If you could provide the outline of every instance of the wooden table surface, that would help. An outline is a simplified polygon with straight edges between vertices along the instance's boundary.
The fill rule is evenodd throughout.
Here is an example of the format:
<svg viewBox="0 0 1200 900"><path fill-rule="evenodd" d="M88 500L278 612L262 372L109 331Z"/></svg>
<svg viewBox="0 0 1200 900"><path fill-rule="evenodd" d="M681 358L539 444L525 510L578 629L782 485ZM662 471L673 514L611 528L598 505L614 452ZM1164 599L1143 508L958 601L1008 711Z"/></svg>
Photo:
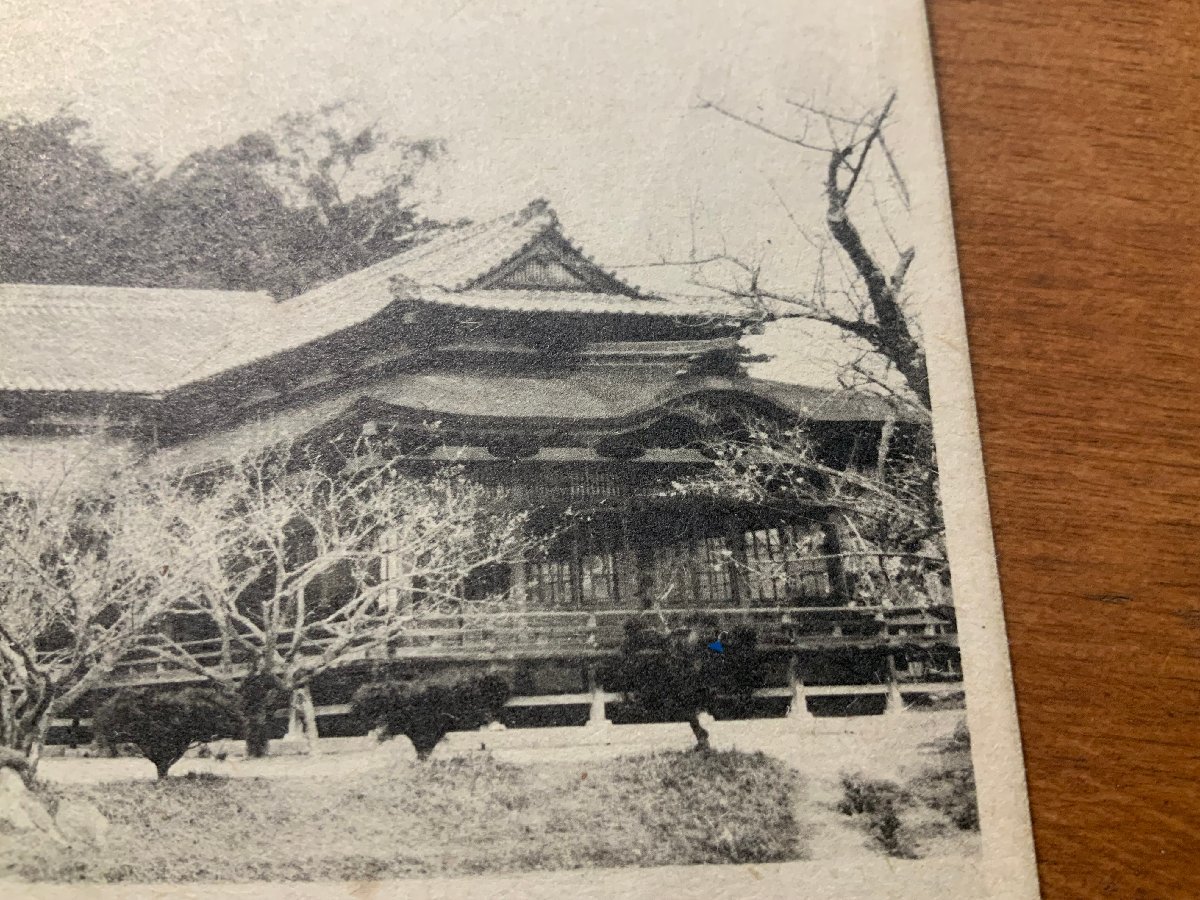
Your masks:
<svg viewBox="0 0 1200 900"><path fill-rule="evenodd" d="M929 0L979 410L1025 752L1043 893L1046 898L1200 898L1200 0Z"/></svg>

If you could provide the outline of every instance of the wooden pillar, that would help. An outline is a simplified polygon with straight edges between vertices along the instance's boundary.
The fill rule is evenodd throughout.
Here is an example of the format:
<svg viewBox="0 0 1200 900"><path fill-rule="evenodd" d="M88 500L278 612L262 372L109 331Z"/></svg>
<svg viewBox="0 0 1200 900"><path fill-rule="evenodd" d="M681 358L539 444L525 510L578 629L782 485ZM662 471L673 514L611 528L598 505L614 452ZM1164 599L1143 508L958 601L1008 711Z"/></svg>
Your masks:
<svg viewBox="0 0 1200 900"><path fill-rule="evenodd" d="M630 536L629 511L627 507L621 510L616 544L613 554L614 576L618 606L625 608L640 608L638 561Z"/></svg>
<svg viewBox="0 0 1200 900"><path fill-rule="evenodd" d="M885 715L895 715L902 714L905 710L905 705L898 680L894 654L890 653L887 656L888 680L888 690L885 711Z"/></svg>
<svg viewBox="0 0 1200 900"><path fill-rule="evenodd" d="M793 654L789 659L788 672L789 685L792 691L792 696L787 715L788 719L806 721L814 718L808 709L804 683L799 671L797 656Z"/></svg>
<svg viewBox="0 0 1200 900"><path fill-rule="evenodd" d="M826 535L824 552L829 556L828 567L832 597L839 605L847 605L853 597L852 585L846 570L844 558L840 555L844 552L840 526L837 514L829 511L824 518L824 528Z"/></svg>
<svg viewBox="0 0 1200 900"><path fill-rule="evenodd" d="M596 666L593 664L588 666L587 672L588 688L591 697L588 722L588 727L603 727L612 725L611 721L607 719L603 692L597 676Z"/></svg>
<svg viewBox="0 0 1200 900"><path fill-rule="evenodd" d="M530 630L527 615L527 595L526 562L522 560L511 564L510 569L510 582L509 597L514 610L518 615L515 622L515 628L509 633L515 636L518 643L523 644L529 639Z"/></svg>
<svg viewBox="0 0 1200 900"><path fill-rule="evenodd" d="M517 612L523 613L527 612L527 597L526 564L523 560L510 564L510 589L509 593L510 599Z"/></svg>
<svg viewBox="0 0 1200 900"><path fill-rule="evenodd" d="M731 555L727 568L730 585L730 594L731 604L735 606L754 605L750 602L748 581L746 577L747 565L744 528L738 519L732 518L727 522L726 539Z"/></svg>
<svg viewBox="0 0 1200 900"><path fill-rule="evenodd" d="M580 527L577 523L571 530L569 538L570 542L569 569L569 583L570 599L576 604L578 609L588 609L588 598L584 598L583 581Z"/></svg>

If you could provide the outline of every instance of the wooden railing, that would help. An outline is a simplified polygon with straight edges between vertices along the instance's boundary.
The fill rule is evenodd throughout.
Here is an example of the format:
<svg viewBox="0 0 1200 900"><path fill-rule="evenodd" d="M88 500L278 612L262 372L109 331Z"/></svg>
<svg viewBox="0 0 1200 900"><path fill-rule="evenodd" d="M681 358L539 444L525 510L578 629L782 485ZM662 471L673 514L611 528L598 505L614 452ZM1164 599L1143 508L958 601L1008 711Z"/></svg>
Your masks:
<svg viewBox="0 0 1200 900"><path fill-rule="evenodd" d="M948 607L827 607L749 608L559 611L520 611L420 617L385 646L364 640L338 656L340 665L412 658L439 659L500 659L607 656L616 652L624 639L626 623L632 619L683 632L699 621L714 620L724 632L747 626L757 631L762 649L783 651L852 648L955 645L954 620ZM128 655L118 666L112 680L117 683L188 680L199 676L164 658L152 644ZM195 662L211 670L225 669L232 678L244 672L250 659L244 650L215 638L177 644ZM302 652L315 660L321 656L333 637L309 640Z"/></svg>

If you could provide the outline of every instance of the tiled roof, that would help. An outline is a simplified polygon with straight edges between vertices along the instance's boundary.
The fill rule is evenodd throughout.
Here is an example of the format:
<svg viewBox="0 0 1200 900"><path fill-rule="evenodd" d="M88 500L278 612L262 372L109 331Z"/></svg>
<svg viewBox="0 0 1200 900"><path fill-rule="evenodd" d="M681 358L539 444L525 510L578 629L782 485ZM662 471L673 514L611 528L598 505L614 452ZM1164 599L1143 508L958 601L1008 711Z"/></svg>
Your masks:
<svg viewBox="0 0 1200 900"><path fill-rule="evenodd" d="M524 210L482 223L445 231L430 240L380 264L387 269L389 276L397 276L418 285L451 291L460 290L489 274L517 256L547 231L556 230L558 226L556 215L544 203L534 203Z"/></svg>
<svg viewBox="0 0 1200 900"><path fill-rule="evenodd" d="M402 290L412 300L466 308L538 312L605 313L700 318L751 318L747 310L707 299L694 302L643 297L629 285L629 295L549 291L469 290L469 286L506 265L548 232L563 240L554 213L541 201L521 211L483 223L449 229L398 255L277 304L265 295L235 292L63 286L3 285L0 289L0 389L153 393L168 391L304 345L365 322L386 308Z"/></svg>
<svg viewBox="0 0 1200 900"><path fill-rule="evenodd" d="M191 380L197 380L300 346L362 323L379 313L395 299L394 282L411 285L414 292L426 287L437 293L455 289L482 276L516 256L546 230L556 227L554 214L547 210L535 214L521 213L444 231L426 242L362 270L354 272L277 305L271 313L197 369Z"/></svg>
<svg viewBox="0 0 1200 900"><path fill-rule="evenodd" d="M584 372L555 377L445 373L403 375L365 387L357 398L395 408L409 409L440 417L490 418L529 421L567 421L582 423L632 419L674 402L705 394L736 393L757 397L812 421L879 421L897 415L884 401L871 395L777 383L750 378L710 377L677 378L667 375L644 374L633 380L626 373L614 372Z"/></svg>
<svg viewBox="0 0 1200 900"><path fill-rule="evenodd" d="M0 388L14 390L79 391L151 393L186 380L207 360L220 353L232 335L260 320L277 304L265 293L79 286L0 284Z"/></svg>
<svg viewBox="0 0 1200 900"><path fill-rule="evenodd" d="M294 439L334 421L355 427L361 418L411 415L426 420L464 419L486 427L554 426L562 422L584 427L638 427L666 406L708 396L735 394L773 403L787 413L813 421L880 421L897 415L884 401L870 395L792 385L747 378L713 377L679 379L668 376L630 378L620 373L583 373L549 377L448 373L399 375L334 397L309 400L256 421L182 444L168 452L173 464L187 466L204 464L283 439Z"/></svg>

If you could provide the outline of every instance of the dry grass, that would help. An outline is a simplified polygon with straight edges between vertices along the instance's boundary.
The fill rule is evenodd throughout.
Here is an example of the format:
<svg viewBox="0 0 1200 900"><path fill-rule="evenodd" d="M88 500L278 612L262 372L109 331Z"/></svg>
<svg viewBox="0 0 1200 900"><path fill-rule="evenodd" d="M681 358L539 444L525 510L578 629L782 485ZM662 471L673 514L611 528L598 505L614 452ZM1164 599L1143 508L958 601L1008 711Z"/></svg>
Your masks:
<svg viewBox="0 0 1200 900"><path fill-rule="evenodd" d="M216 776L46 789L51 795L87 795L112 821L111 837L104 851L59 853L27 845L0 866L27 880L88 881L366 880L392 877L496 873L598 866L765 862L798 858L801 852L794 815L796 782L792 770L764 755L732 752L673 752L608 760L587 767L539 763L517 766L482 758L436 760L335 779L228 779Z"/></svg>
<svg viewBox="0 0 1200 900"><path fill-rule="evenodd" d="M926 768L902 784L890 780L869 778L861 774L843 774L841 780L842 796L838 804L839 811L853 819L870 837L874 846L891 856L901 858L921 858L932 848L953 840L956 833L978 833L980 827L969 735L963 722L951 736L937 747L937 764Z"/></svg>

